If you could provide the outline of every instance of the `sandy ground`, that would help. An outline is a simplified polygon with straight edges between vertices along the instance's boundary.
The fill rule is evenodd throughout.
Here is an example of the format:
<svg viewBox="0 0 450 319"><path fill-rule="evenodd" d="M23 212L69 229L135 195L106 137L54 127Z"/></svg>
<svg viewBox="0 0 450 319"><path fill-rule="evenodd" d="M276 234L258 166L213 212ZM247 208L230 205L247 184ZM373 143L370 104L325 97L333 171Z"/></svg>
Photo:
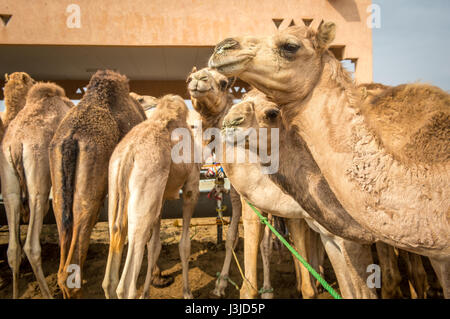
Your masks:
<svg viewBox="0 0 450 319"><path fill-rule="evenodd" d="M217 245L215 218L198 218L192 220L191 233L192 242L189 275L192 292L195 298L216 298L210 293L214 288L217 273L221 270L225 254L225 248L223 244ZM178 249L178 244L181 233L181 219L162 220L161 236L163 245L159 263L163 271L163 275L173 276L174 280L173 284L164 288L151 287L150 296L155 299L166 298L182 298L182 284L181 267ZM105 298L101 285L105 270L108 251L108 227L106 222L98 222L93 232L87 260L84 268L83 293L84 298ZM283 247L272 254L271 263L271 275L275 298L301 298L300 294L295 289L296 282L294 268L291 256L288 250ZM43 267L49 287L55 298L62 298L57 283L56 275L59 262L59 251L56 225L44 225L41 238ZM12 293L11 271L7 263L6 255L8 239L7 225L0 228L0 277L3 281L3 286L0 290L0 298L12 298ZM21 267L20 282L20 298L41 298L40 291L28 261L24 260ZM333 288L338 290L336 279L327 257L324 264L325 272L325 279L331 284ZM240 228L240 240L236 252L239 261L243 268L243 231L241 223ZM233 260L230 277L240 287L243 281ZM138 282L138 290L142 289L147 265L145 256ZM239 292L233 285L229 284L226 298L239 298ZM402 284L403 294L408 295L408 284L406 280ZM259 288L262 284L262 268L259 262ZM432 286L436 286L434 274L429 270ZM333 298L326 292L322 292L318 298ZM441 292L435 289L431 294L435 297L441 297ZM26 233L26 226L21 226L22 238ZM224 238L227 230L225 225Z"/></svg>

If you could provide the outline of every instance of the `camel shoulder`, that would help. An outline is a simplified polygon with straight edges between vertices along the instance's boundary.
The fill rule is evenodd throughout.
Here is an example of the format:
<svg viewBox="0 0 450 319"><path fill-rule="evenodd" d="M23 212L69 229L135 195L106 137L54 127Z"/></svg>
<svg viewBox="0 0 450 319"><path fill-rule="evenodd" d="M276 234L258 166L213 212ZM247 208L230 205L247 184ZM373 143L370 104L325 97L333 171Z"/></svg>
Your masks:
<svg viewBox="0 0 450 319"><path fill-rule="evenodd" d="M361 110L365 122L368 127L386 149L390 153L400 161L426 165L430 165L447 162L450 157L450 95L437 87L425 84L407 84L393 87L377 87L372 91L368 90L368 96L362 105Z"/></svg>

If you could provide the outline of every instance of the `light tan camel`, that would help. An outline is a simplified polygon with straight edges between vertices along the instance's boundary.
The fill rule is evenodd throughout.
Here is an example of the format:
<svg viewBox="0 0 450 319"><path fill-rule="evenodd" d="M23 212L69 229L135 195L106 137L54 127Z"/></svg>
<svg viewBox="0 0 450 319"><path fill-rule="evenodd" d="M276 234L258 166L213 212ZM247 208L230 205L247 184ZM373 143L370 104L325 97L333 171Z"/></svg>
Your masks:
<svg viewBox="0 0 450 319"><path fill-rule="evenodd" d="M148 297L151 274L161 250L160 233L161 210L165 199L179 199L180 190L183 189L183 229L179 247L182 262L183 282L183 298L193 298L190 288L188 277L190 248L189 225L199 194L200 163L194 163L193 148L190 161L178 163L171 159L171 151L180 140L172 138L175 129L184 128L189 134L186 138L190 138L193 146L193 139L191 130L186 122L188 110L182 98L174 95L167 95L160 99L155 110L148 119L134 128L117 146L111 157L109 168L109 209L110 247L106 272L103 286L107 298L136 298L136 282L139 274L146 243L148 248L148 269L142 297ZM121 257L127 233L128 233L128 246L127 257L120 281L119 272Z"/></svg>
<svg viewBox="0 0 450 319"><path fill-rule="evenodd" d="M221 122L224 117L233 103L233 96L229 92L230 87L234 84L234 79L228 79L217 72L206 68L199 70L195 66L187 80L188 88L193 106L200 116L202 129L200 134L211 128L220 128ZM227 232L226 247L226 253L223 266L214 289L212 293L216 296L221 297L225 296L225 290L228 285L228 279L232 258L232 250L236 247L238 240L238 227L241 215L242 206L240 197L231 183L230 192L230 197L232 205L232 214L231 223ZM266 238L261 243L260 247L264 270L264 285L262 294L262 298L272 298L273 294L269 275L270 239L267 232ZM205 146L212 140L205 140L203 145ZM191 118L196 119L193 115Z"/></svg>
<svg viewBox="0 0 450 319"><path fill-rule="evenodd" d="M206 68L199 70L195 66L187 78L187 87L191 98L192 104L197 115L192 114L189 121L192 128L197 128L196 134L203 134L208 128L220 128L220 123L233 103L233 95L229 93L229 88L234 84L234 79L228 79L217 72ZM228 285L228 279L232 258L232 249L235 249L238 242L238 228L241 215L241 202L240 197L232 185L230 187L230 198L232 205L232 215L226 238L226 253L223 266L214 289L212 293L219 298L225 296L225 290ZM204 148L210 140L202 141ZM201 129L198 128L199 124L201 124Z"/></svg>
<svg viewBox="0 0 450 319"><path fill-rule="evenodd" d="M203 130L213 127L220 127L223 119L232 105L232 96L229 95L228 88L234 81L223 76L214 71L207 68L197 71L195 67L187 79L189 91L194 108L202 116L202 126ZM253 250L255 259L254 270L247 272L253 276L249 279L253 288L248 294L243 294L242 297L255 297L257 293L256 288L256 258L258 250L258 245L254 245L255 241L262 243L259 247L263 258L264 274L263 298L271 298L272 296L269 273L269 256L268 237L262 241L261 223L257 220L253 220L253 224L256 229L250 231L250 226L247 226L246 237L255 232L257 240L253 241L248 250ZM232 223L227 233L226 252L226 256L221 274L213 293L218 296L223 296L228 283L226 279L229 273L229 269L232 257L232 248L236 244L237 236L237 228L240 217L240 210L236 203L233 207ZM302 252L306 257L305 236L306 227L302 227L301 221L290 221L290 227L291 233L298 246L303 249ZM317 292L314 288L309 276L308 272L303 271L302 289L302 293L305 298L315 296ZM246 176L245 171L244 174L233 178L239 178L242 184L247 185L248 179L241 176ZM239 201L239 196L233 196L231 192L231 200ZM249 217L255 217L255 213L251 212ZM246 220L244 217L244 225L246 225ZM247 190L251 190L251 185ZM266 230L265 234L269 235Z"/></svg>
<svg viewBox="0 0 450 319"><path fill-rule="evenodd" d="M49 195L51 186L48 153L48 146L60 122L73 105L65 96L64 89L52 83L37 83L29 90L25 105L10 123L2 142L2 153L0 157L0 163L3 197L8 220L9 234L8 261L13 273L13 297L18 299L19 293L18 278L22 252L20 241L19 218L24 214L29 214L29 223L26 240L23 249L31 265L44 298L53 298L46 282L42 267L41 256L40 235L42 227L43 219L49 208Z"/></svg>
<svg viewBox="0 0 450 319"><path fill-rule="evenodd" d="M5 131L9 124L15 117L19 112L25 105L26 101L26 97L29 90L35 82L27 73L23 72L15 72L9 75L5 73L4 99L5 105L5 111L1 113L1 118Z"/></svg>
<svg viewBox="0 0 450 319"><path fill-rule="evenodd" d="M252 101L256 106L254 111L250 108L244 108L245 104L236 104L230 111L226 117L228 126L233 127L237 125L244 129L248 129L248 123L244 122L246 118L252 118L253 111L259 128L282 127L277 119L276 105L266 100L264 96L258 96L255 90L244 96L243 103L247 100ZM401 278L397 263L397 257L394 253L393 247L378 241L377 248L380 264L382 271L382 285L381 290L383 298L398 298L402 297L399 285ZM407 276L410 281L411 296L414 298L425 298L425 294L427 285L425 272L419 256L400 250L403 259L407 265ZM224 166L225 170L232 174L233 165L225 163ZM372 85L364 85L369 95L373 92ZM271 113L272 119L267 115L263 112ZM253 190L251 184L245 186ZM361 270L369 265L361 265ZM242 171L237 171L237 175L242 174ZM230 178L235 181L233 174ZM266 197L276 197L274 196L268 196L266 192ZM270 186L265 188L270 191ZM270 138L268 142L270 146Z"/></svg>
<svg viewBox="0 0 450 319"><path fill-rule="evenodd" d="M222 163L224 169L240 194L263 211L278 216L287 218L290 234L298 234L300 218L304 218L310 227L320 234L323 243L336 274L341 292L344 298L377 298L375 290L367 287L365 279L367 266L373 263L369 245L360 243L370 242L370 238L362 228L354 221L344 215L339 219L343 214L336 205L332 205L326 201L328 194L323 189L314 187L320 182L320 171L310 171L308 175L309 183L302 181L305 185L302 201L310 208L306 211L292 197L286 194L269 178L270 174L262 174L260 163L252 163L246 160L245 163ZM230 132L232 137L236 131L244 131L250 128L280 128L280 136L285 135L277 106L273 103L268 101L261 93L253 90L244 97L243 101L234 105L224 119L223 124L226 132ZM250 279L251 285L244 285L241 292L242 297L254 297L251 286L256 284L256 260L257 252L254 244L260 233L259 220L246 203L243 207L243 214L245 234L245 265L246 277ZM354 242L335 235L324 227L318 222L310 217L309 210L318 210L322 220L332 220L336 227L348 228L347 236L359 242ZM305 255L305 246L304 237L297 235L299 239L293 242L301 255ZM303 164L309 167L310 161L305 154ZM302 275L308 278L309 274L306 269L302 269ZM271 145L271 139L268 132L267 145ZM247 177L243 180L234 177L245 175Z"/></svg>
<svg viewBox="0 0 450 319"><path fill-rule="evenodd" d="M366 101L338 60L327 49L335 35L335 24L328 22L320 25L317 31L306 27L290 27L270 37L247 37L227 39L217 45L208 64L228 76L236 76L261 90L281 108L283 119L297 143L304 143L337 199L354 219L381 240L393 246L430 257L432 264L443 287L446 298L450 298L450 195L449 182L450 100L448 94L436 87L423 84L413 84L394 87ZM298 200L301 195L298 180L297 167L301 161L293 152L291 160L281 159L280 170L286 170L286 179L278 182L284 189Z"/></svg>
<svg viewBox="0 0 450 319"><path fill-rule="evenodd" d="M74 279L68 284L68 276L75 273L82 283L82 270L88 251L90 235L96 221L107 191L108 167L109 159L116 145L130 129L145 119L145 114L143 110L129 95L128 79L124 76L112 71L107 70L96 72L91 78L85 94L77 106L70 110L59 126L53 138L49 149L50 157L51 178L53 187L53 207L58 228L61 249L60 262L58 273L58 283L63 293L64 298L81 297L81 287Z"/></svg>
<svg viewBox="0 0 450 319"><path fill-rule="evenodd" d="M147 117L148 118L156 106L159 100L155 97L146 95L140 95L134 92L130 92L130 96L141 105L145 112Z"/></svg>

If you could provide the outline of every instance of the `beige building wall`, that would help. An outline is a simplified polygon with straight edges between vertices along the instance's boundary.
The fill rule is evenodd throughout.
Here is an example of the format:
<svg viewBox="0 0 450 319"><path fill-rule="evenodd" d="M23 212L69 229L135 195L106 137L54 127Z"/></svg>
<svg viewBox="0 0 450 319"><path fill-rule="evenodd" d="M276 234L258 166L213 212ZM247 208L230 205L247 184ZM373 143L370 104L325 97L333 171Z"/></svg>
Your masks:
<svg viewBox="0 0 450 319"><path fill-rule="evenodd" d="M300 25L310 23L312 27L317 27L322 20L335 22L338 26L336 39L334 45L339 58L353 60L357 65L354 78L360 82L372 82L372 33L366 22L370 13L367 11L372 0L206 0L57 0L1 0L0 5L0 15L6 18L12 14L6 26L0 20L0 45L22 45L131 46L197 47L212 46L227 37L245 34L258 35L269 35L292 24Z"/></svg>

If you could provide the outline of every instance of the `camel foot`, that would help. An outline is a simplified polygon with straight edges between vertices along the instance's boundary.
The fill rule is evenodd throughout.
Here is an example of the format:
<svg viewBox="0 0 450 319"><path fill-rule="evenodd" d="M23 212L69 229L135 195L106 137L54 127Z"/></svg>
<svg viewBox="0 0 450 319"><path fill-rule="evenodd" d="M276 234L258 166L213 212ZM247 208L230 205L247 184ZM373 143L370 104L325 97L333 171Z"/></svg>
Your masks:
<svg viewBox="0 0 450 319"><path fill-rule="evenodd" d="M189 291L184 291L183 296L184 299L194 299L193 294Z"/></svg>
<svg viewBox="0 0 450 319"><path fill-rule="evenodd" d="M172 276L166 275L163 276L161 275L157 276L153 276L151 283L152 286L158 288L164 288L169 286L174 282L174 278Z"/></svg>
<svg viewBox="0 0 450 319"><path fill-rule="evenodd" d="M265 292L261 294L261 299L273 299L274 297L274 296L273 292Z"/></svg>
<svg viewBox="0 0 450 319"><path fill-rule="evenodd" d="M215 288L212 292L212 294L220 298L225 297L225 289L227 288L228 284L228 282L226 278L228 276L220 276L216 282Z"/></svg>

